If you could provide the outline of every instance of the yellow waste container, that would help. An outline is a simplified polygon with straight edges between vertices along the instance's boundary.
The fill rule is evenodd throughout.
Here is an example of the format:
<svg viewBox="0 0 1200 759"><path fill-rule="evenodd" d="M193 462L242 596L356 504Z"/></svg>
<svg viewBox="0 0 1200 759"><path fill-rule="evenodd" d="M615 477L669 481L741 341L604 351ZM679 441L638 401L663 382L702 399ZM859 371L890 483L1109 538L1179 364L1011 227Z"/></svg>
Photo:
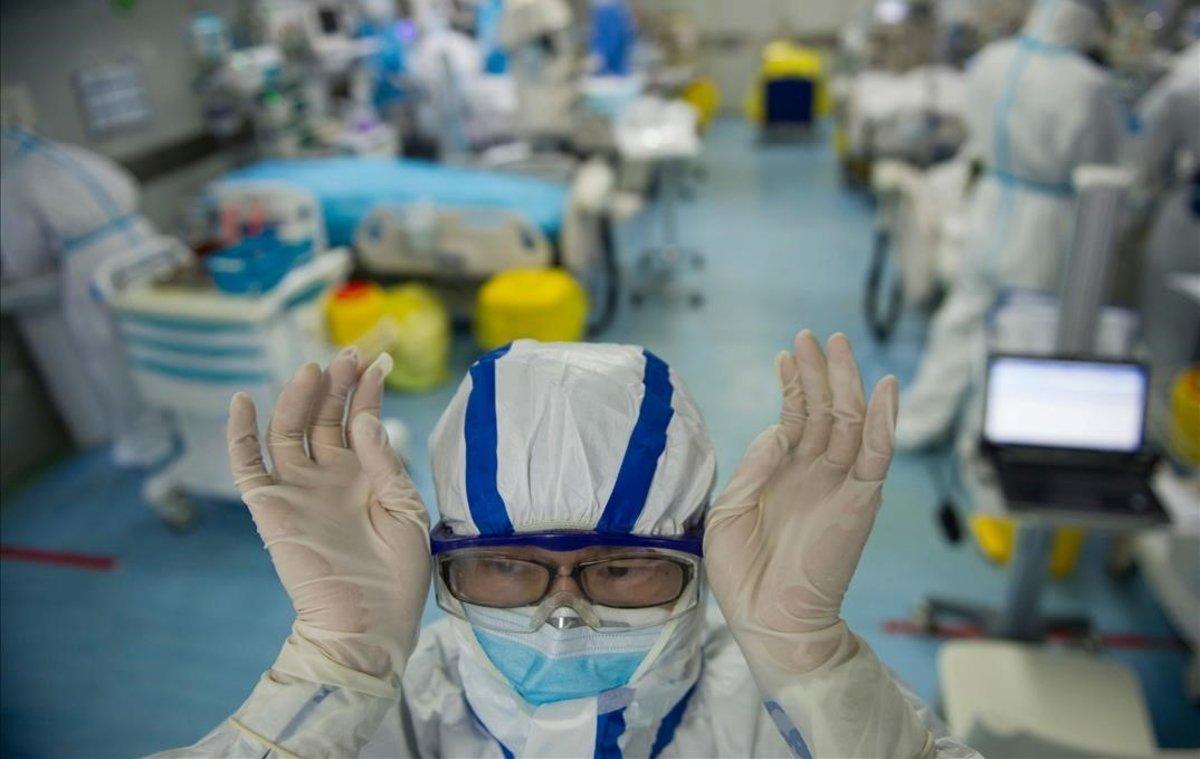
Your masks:
<svg viewBox="0 0 1200 759"><path fill-rule="evenodd" d="M969 521L971 531L982 553L990 560L1001 565L1006 565L1011 561L1016 538L1016 522L1010 519L981 514L974 514ZM1057 529L1052 545L1049 572L1052 577L1060 579L1068 575L1077 564L1085 536L1084 530L1072 527Z"/></svg>
<svg viewBox="0 0 1200 759"><path fill-rule="evenodd" d="M387 380L390 387L411 392L431 389L447 379L451 338L451 329L448 311L442 299L430 288L417 284L408 284L387 289L385 293L385 321L394 326L390 350L395 365Z"/></svg>
<svg viewBox="0 0 1200 759"><path fill-rule="evenodd" d="M384 312L386 298L382 289L377 283L361 281L351 281L340 287L331 294L326 302L326 314L330 337L337 346L349 346L377 325Z"/></svg>
<svg viewBox="0 0 1200 759"><path fill-rule="evenodd" d="M1169 438L1171 451L1183 464L1200 468L1200 364L1182 372L1177 376L1173 384L1171 396L1171 418Z"/></svg>
<svg viewBox="0 0 1200 759"><path fill-rule="evenodd" d="M744 107L748 119L763 126L783 125L787 123L808 126L818 117L828 114L831 106L823 60L818 50L777 39L764 47L755 84L748 92ZM778 113L772 114L772 107L768 106L768 91L776 87L787 101L774 106Z"/></svg>
<svg viewBox="0 0 1200 759"><path fill-rule="evenodd" d="M339 346L356 345L364 361L371 361L381 353L387 352L393 357L393 369L387 378L388 385L398 390L421 391L435 387L447 378L451 335L448 311L439 296L430 288L417 284L407 284L385 289L373 282L351 282L334 292L325 303L330 338Z"/></svg>
<svg viewBox="0 0 1200 759"><path fill-rule="evenodd" d="M479 290L475 319L476 342L487 351L517 339L530 338L546 342L582 340L585 333L588 305L586 292L577 280L565 270L548 268L524 268L509 270L495 275Z"/></svg>
<svg viewBox="0 0 1200 759"><path fill-rule="evenodd" d="M690 104L697 111L699 128L702 132L708 129L720 106L721 96L719 88L712 79L701 77L691 82L682 90L681 99Z"/></svg>

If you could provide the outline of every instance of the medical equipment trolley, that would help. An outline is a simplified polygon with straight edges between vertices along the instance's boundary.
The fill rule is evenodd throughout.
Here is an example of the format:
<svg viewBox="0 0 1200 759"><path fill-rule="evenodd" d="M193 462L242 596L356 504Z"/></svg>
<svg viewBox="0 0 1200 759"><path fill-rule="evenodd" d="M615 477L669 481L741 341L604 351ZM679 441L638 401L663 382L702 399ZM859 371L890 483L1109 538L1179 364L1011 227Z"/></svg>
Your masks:
<svg viewBox="0 0 1200 759"><path fill-rule="evenodd" d="M176 239L161 237L103 266L94 279L96 294L109 303L137 385L147 403L172 415L181 447L175 459L144 482L143 496L170 526L187 528L195 517L193 497L239 498L228 469L224 428L230 399L238 391L249 393L258 408L260 422L266 423L274 399L299 365L309 361L327 361L333 350L324 335L320 300L328 289L346 280L352 262L346 249L329 249L290 270L271 290L258 294L227 294L209 285L184 281L171 274L195 268L196 255Z"/></svg>

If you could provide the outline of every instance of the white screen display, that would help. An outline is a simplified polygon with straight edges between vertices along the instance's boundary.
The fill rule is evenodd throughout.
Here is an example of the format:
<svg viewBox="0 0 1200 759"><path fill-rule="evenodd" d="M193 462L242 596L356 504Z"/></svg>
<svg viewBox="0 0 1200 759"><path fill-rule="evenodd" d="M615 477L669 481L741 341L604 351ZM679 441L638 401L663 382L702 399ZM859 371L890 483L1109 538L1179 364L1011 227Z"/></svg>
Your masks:
<svg viewBox="0 0 1200 759"><path fill-rule="evenodd" d="M1143 369L1137 365L1081 362L1034 358L1002 357L993 360L989 369L984 436L989 442L1002 445L1025 445L1116 452L1136 452L1142 443L1147 380Z"/></svg>

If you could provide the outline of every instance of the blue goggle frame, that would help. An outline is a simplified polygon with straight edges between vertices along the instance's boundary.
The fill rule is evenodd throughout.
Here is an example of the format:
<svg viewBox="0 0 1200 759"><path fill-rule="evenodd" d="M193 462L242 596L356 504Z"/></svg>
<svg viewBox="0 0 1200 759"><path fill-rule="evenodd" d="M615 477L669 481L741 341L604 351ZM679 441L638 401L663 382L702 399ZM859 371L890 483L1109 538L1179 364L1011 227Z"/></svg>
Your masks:
<svg viewBox="0 0 1200 759"><path fill-rule="evenodd" d="M516 532L504 535L455 536L443 520L430 530L430 549L433 556L452 550L481 547L530 546L552 551L571 551L592 547L611 547L650 548L677 551L703 557L703 530L679 536L650 536L620 533L609 533L586 530L557 530L534 532Z"/></svg>

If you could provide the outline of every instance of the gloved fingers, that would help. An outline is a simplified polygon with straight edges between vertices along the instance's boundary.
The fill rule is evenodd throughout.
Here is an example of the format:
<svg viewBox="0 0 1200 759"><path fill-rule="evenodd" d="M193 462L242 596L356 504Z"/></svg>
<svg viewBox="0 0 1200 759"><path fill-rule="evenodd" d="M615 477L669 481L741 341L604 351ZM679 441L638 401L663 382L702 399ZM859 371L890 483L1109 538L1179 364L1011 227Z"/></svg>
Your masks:
<svg viewBox="0 0 1200 759"><path fill-rule="evenodd" d="M310 446L314 460L321 461L320 446L339 448L345 447L344 419L350 394L359 375L359 357L356 349L352 346L338 353L323 373L312 417L309 435Z"/></svg>
<svg viewBox="0 0 1200 759"><path fill-rule="evenodd" d="M805 402L806 420L798 450L807 457L814 458L827 450L833 424L832 401L826 358L819 343L811 331L803 330L795 337L795 357Z"/></svg>
<svg viewBox="0 0 1200 759"><path fill-rule="evenodd" d="M805 419L804 397L799 378L795 357L791 352L781 351L775 358L775 368L782 394L782 401L779 425L787 439L790 446L795 446L801 438L803 432Z"/></svg>
<svg viewBox="0 0 1200 759"><path fill-rule="evenodd" d="M854 463L861 445L866 407L859 368L848 340L843 334L837 333L830 338L827 344L828 378L832 394L833 420L826 457L831 464L843 469L849 469Z"/></svg>
<svg viewBox="0 0 1200 759"><path fill-rule="evenodd" d="M244 495L261 486L273 484L273 479L267 471L264 463L257 425L256 410L253 402L247 394L238 392L231 399L227 424L227 446L232 478L240 493Z"/></svg>
<svg viewBox="0 0 1200 759"><path fill-rule="evenodd" d="M895 429L898 407L898 382L894 376L888 375L879 381L874 387L867 410L862 443L854 468L854 476L861 481L870 482L882 481L886 475L894 450Z"/></svg>
<svg viewBox="0 0 1200 759"><path fill-rule="evenodd" d="M423 518L428 524L428 513L417 491L399 458L389 444L386 432L380 420L368 413L357 415L352 421L352 426L357 457L371 485L373 494L390 516L404 519Z"/></svg>
<svg viewBox="0 0 1200 759"><path fill-rule="evenodd" d="M762 432L749 446L740 463L720 496L708 511L706 530L719 529L726 520L740 515L757 504L761 493L787 459L789 452L788 439L779 425L773 425Z"/></svg>
<svg viewBox="0 0 1200 759"><path fill-rule="evenodd" d="M309 362L300 367L285 386L276 401L275 409L267 429L267 448L275 467L305 463L309 459L305 449L306 433L316 397L321 385L322 373L318 364Z"/></svg>
<svg viewBox="0 0 1200 759"><path fill-rule="evenodd" d="M352 421L363 413L379 419L381 415L381 406L385 379L392 369L393 362L391 356L385 352L380 354L365 370L354 389L347 418ZM353 448L353 423L347 426L347 440Z"/></svg>

